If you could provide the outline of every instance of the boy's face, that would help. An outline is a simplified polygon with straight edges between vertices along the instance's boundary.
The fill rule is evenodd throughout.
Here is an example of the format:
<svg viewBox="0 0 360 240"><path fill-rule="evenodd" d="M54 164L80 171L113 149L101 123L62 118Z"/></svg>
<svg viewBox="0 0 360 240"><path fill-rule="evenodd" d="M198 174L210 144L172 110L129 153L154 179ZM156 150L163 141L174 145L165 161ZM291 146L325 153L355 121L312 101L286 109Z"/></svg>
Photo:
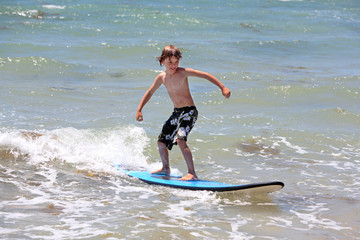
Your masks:
<svg viewBox="0 0 360 240"><path fill-rule="evenodd" d="M166 66L166 71L168 71L170 73L175 73L178 67L179 63L179 59L173 56L168 58L167 58L161 63Z"/></svg>

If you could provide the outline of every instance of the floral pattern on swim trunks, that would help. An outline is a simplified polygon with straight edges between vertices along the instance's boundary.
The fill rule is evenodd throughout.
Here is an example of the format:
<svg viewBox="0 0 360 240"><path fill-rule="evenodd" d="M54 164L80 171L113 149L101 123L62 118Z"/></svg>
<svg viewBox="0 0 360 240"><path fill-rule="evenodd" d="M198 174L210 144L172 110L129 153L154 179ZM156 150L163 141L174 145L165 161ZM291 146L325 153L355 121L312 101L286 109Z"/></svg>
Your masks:
<svg viewBox="0 0 360 240"><path fill-rule="evenodd" d="M182 139L186 141L189 134L191 130L194 126L198 116L198 112L195 106L190 106L192 107L175 108L172 114L168 120L164 124L161 133L158 138L158 141L163 142L170 151L173 145L177 144L176 139Z"/></svg>

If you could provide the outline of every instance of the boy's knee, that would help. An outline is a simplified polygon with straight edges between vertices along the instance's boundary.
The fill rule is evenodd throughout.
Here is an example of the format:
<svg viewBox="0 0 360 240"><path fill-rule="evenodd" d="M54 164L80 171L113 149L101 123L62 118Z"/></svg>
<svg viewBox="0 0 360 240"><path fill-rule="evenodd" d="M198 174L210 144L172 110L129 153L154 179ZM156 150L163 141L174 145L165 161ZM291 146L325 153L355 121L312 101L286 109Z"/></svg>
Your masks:
<svg viewBox="0 0 360 240"><path fill-rule="evenodd" d="M165 143L158 141L157 144L158 142L158 147L161 148L162 148L166 147Z"/></svg>
<svg viewBox="0 0 360 240"><path fill-rule="evenodd" d="M186 141L183 139L177 139L176 141L177 143L180 147L183 146L187 146Z"/></svg>

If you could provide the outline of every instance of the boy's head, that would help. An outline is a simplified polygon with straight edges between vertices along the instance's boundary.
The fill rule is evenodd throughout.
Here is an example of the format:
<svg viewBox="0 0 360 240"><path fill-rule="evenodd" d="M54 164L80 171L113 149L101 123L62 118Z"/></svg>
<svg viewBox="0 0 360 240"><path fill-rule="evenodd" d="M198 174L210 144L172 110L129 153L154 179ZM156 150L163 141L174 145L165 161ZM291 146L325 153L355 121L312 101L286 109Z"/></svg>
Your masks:
<svg viewBox="0 0 360 240"><path fill-rule="evenodd" d="M157 58L159 61L161 66L163 65L163 61L168 58L175 57L176 57L179 61L181 57L182 59L182 55L180 51L176 46L172 45L167 45L163 50L161 56Z"/></svg>

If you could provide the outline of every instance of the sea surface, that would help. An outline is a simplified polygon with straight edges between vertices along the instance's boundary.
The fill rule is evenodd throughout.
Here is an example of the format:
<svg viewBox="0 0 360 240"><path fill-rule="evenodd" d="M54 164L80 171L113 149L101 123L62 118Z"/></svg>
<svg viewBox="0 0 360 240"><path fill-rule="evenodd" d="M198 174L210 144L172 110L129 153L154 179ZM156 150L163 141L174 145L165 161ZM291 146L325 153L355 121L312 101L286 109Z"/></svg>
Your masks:
<svg viewBox="0 0 360 240"><path fill-rule="evenodd" d="M61 0L0 0L0 239L313 239L360 239L360 2L356 0L289 1L271 0L232 1L198 0L171 1ZM156 59L165 45L176 44L184 53L179 65L209 72L221 80L232 92L231 99L225 99L217 87L204 79L189 78L190 88L199 113L199 118L189 137L188 144L192 150L198 176L203 179L239 184L277 180L286 183L282 190L269 194L221 194L204 191L181 190L145 184L115 169L114 164L132 170L154 170L161 166L156 142L163 123L171 113L173 106L163 86L156 92L143 110L144 122L135 121L136 110L143 95L163 68ZM170 153L172 173L186 174L186 165L177 146Z"/></svg>

